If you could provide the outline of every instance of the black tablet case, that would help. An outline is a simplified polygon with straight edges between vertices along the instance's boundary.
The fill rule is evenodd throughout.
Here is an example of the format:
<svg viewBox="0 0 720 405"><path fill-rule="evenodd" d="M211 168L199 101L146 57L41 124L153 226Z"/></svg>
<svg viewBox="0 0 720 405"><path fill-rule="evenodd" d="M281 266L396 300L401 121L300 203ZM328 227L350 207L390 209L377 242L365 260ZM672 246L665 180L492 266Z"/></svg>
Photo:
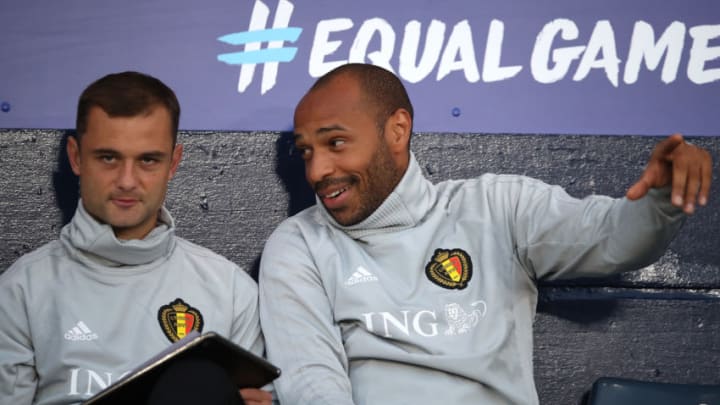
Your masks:
<svg viewBox="0 0 720 405"><path fill-rule="evenodd" d="M276 367L264 359L242 348L213 331L201 335L194 332L157 355L140 366L123 378L86 401L84 405L132 404L147 398L159 376L173 362L191 356L199 356L209 359L218 364L224 369L239 388L259 388L269 383L280 375L280 369Z"/></svg>

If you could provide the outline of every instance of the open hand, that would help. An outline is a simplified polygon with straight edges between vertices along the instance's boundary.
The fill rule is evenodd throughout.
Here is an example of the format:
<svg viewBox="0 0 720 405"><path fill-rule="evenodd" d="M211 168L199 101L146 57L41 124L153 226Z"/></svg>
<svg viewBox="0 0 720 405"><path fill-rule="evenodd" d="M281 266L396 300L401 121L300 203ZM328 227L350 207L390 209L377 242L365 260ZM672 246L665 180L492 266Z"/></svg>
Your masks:
<svg viewBox="0 0 720 405"><path fill-rule="evenodd" d="M708 151L693 145L686 143L681 134L675 134L660 142L654 149L646 168L637 182L628 189L626 197L631 200L636 200L642 197L652 188L660 188L668 185L672 186L671 200L672 204L683 209L685 213L690 214L694 213L696 201L701 207L707 204L712 174L712 160Z"/></svg>

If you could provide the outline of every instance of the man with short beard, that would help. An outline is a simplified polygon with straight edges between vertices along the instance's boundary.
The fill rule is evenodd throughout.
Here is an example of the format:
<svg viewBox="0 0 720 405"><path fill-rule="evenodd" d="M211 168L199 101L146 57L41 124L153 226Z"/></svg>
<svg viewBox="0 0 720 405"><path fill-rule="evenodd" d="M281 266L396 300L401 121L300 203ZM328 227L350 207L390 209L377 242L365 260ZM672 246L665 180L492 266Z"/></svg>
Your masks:
<svg viewBox="0 0 720 405"><path fill-rule="evenodd" d="M76 135L68 138L67 151L70 164L80 183L80 200L72 221L63 228L59 238L20 258L0 276L0 404L79 404L193 331L214 331L260 356L264 346L258 318L256 285L246 272L225 258L175 235L175 222L164 203L169 181L175 174L184 149L177 141L180 107L174 92L157 78L136 72L122 72L102 77L83 90L78 103ZM147 398L137 398L137 403L160 404L243 404L237 388L223 369L206 359L191 359L175 362L163 375ZM270 393L250 388L239 391L247 404L270 404Z"/></svg>
<svg viewBox="0 0 720 405"><path fill-rule="evenodd" d="M260 274L260 314L269 359L284 370L275 386L282 404L538 404L532 368L532 322L535 314L538 280L610 274L640 268L658 259L681 225L685 216L707 202L711 164L709 154L675 135L658 144L641 178L621 200L594 195L581 200L570 197L562 188L521 176L488 174L473 179L432 184L424 177L409 147L414 112L404 87L395 75L376 66L352 64L339 67L319 79L298 104L294 121L295 143L305 162L307 178L320 203L283 222L269 238L262 256Z"/></svg>

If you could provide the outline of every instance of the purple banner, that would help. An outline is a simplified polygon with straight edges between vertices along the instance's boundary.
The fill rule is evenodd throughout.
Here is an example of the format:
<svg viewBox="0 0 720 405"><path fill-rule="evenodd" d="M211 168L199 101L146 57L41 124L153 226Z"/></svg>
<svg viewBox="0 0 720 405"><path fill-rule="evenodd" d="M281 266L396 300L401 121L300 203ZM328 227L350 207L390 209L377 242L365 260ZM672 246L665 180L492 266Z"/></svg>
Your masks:
<svg viewBox="0 0 720 405"><path fill-rule="evenodd" d="M166 0L117 2L77 0L51 1L4 0L0 5L0 128L72 128L78 94L92 81L112 71L139 70L156 76L176 90L183 109L180 128L196 130L290 130L295 104L317 77L346 62L369 62L391 69L406 83L416 110L415 131L441 132L613 134L664 135L675 131L690 135L720 135L720 3L716 0L597 0L479 0L433 1L429 0L363 1L218 0L214 1Z"/></svg>

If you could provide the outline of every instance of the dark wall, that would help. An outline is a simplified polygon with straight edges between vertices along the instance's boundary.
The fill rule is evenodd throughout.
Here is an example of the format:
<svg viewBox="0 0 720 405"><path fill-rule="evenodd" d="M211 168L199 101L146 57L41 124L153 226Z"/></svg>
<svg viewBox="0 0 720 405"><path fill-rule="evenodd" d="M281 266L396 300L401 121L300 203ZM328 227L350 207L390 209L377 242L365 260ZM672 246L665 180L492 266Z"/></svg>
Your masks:
<svg viewBox="0 0 720 405"><path fill-rule="evenodd" d="M535 328L536 350L535 360L536 380L542 403L551 405L578 404L593 380L602 375L622 376L656 381L720 384L720 196L720 171L715 163L713 192L710 204L688 220L685 227L659 262L642 270L606 279L577 281L543 285ZM186 145L184 159L170 189L167 204L177 219L179 235L219 252L253 273L265 239L283 218L315 202L304 181L303 164L293 152L288 134L253 132L183 132L179 140ZM411 145L425 171L433 181L476 176L485 172L524 174L564 186L572 195L583 196L592 193L620 196L639 177L653 146L661 138L635 137L455 134L416 134ZM64 153L64 131L0 130L0 243L0 272L21 255L56 237L62 224L69 220L77 200L77 182L70 171ZM720 138L696 138L691 141L710 150L717 161L720 150Z"/></svg>

